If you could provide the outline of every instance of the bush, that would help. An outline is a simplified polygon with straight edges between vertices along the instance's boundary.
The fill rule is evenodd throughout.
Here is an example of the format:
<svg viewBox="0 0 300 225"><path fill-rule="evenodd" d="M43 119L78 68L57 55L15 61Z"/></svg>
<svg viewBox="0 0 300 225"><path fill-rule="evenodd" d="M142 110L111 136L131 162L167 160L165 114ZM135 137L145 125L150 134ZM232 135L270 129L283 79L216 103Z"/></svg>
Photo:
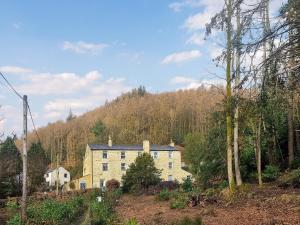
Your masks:
<svg viewBox="0 0 300 225"><path fill-rule="evenodd" d="M201 217L197 217L193 219L192 219L188 217L184 217L184 218L176 223L179 225L200 225L204 224L202 223L202 219Z"/></svg>
<svg viewBox="0 0 300 225"><path fill-rule="evenodd" d="M17 214L15 215L7 221L7 225L21 225L21 218L19 214Z"/></svg>
<svg viewBox="0 0 300 225"><path fill-rule="evenodd" d="M276 180L279 176L280 175L280 171L278 167L277 166L267 165L264 171L263 172L262 176L264 180L264 181L268 182Z"/></svg>
<svg viewBox="0 0 300 225"><path fill-rule="evenodd" d="M162 201L167 201L171 198L171 194L169 190L165 189L161 191L160 192L157 196L157 200Z"/></svg>
<svg viewBox="0 0 300 225"><path fill-rule="evenodd" d="M160 180L161 171L156 168L154 162L153 158L148 154L144 153L142 154L136 158L135 162L131 164L127 170L125 175L122 178L123 188L124 192L134 192L136 193L142 190L148 189L151 185L156 185L160 182L161 178Z"/></svg>
<svg viewBox="0 0 300 225"><path fill-rule="evenodd" d="M173 198L170 203L170 208L173 209L184 209L187 205L187 203L188 201L186 196L181 194L179 194Z"/></svg>
<svg viewBox="0 0 300 225"><path fill-rule="evenodd" d="M110 179L112 180L109 180L106 182L106 186L109 191L111 191L119 188L120 186L120 182L114 179Z"/></svg>
<svg viewBox="0 0 300 225"><path fill-rule="evenodd" d="M103 202L101 202L93 201L90 206L91 222L92 225L106 225L111 218L112 216L111 208Z"/></svg>
<svg viewBox="0 0 300 225"><path fill-rule="evenodd" d="M193 185L192 181L190 177L185 178L183 180L182 187L185 192L189 192L192 191L193 187Z"/></svg>
<svg viewBox="0 0 300 225"><path fill-rule="evenodd" d="M283 187L287 187L291 186L296 187L300 187L300 169L295 169L297 170L293 170L290 172L285 174L278 179L279 183L279 186Z"/></svg>
<svg viewBox="0 0 300 225"><path fill-rule="evenodd" d="M128 221L126 221L125 225L139 225L139 224L135 218L133 218L129 219Z"/></svg>
<svg viewBox="0 0 300 225"><path fill-rule="evenodd" d="M173 190L178 189L180 185L179 184L177 181L161 181L157 186L159 191L166 189L169 190Z"/></svg>
<svg viewBox="0 0 300 225"><path fill-rule="evenodd" d="M61 224L73 221L79 213L83 211L83 200L80 196L69 200L65 202L59 202L51 199L41 202L37 202L34 204L29 206L27 210L28 216L28 220L29 224L47 224L52 225Z"/></svg>
<svg viewBox="0 0 300 225"><path fill-rule="evenodd" d="M74 182L70 182L69 186L71 190L74 190L75 189L75 185Z"/></svg>

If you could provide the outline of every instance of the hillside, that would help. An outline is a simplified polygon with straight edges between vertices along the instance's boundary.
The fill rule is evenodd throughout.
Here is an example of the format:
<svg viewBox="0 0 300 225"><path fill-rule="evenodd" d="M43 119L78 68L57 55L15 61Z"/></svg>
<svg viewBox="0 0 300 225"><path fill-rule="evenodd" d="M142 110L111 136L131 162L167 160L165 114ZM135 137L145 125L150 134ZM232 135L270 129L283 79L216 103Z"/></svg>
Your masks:
<svg viewBox="0 0 300 225"><path fill-rule="evenodd" d="M72 118L67 121L58 121L38 129L38 133L43 146L51 162L55 162L57 152L63 165L70 169L73 175L79 175L81 172L81 163L86 144L90 142L106 142L108 139L108 135L111 135L114 143L131 144L142 143L143 139L149 139L151 143L161 144L165 144L169 143L171 138L177 143L182 143L184 137L187 133L197 131L204 131L207 129L206 118L210 113L216 109L218 103L222 102L223 96L219 89L215 88L206 89L202 88L195 90L189 90L155 94L151 94L144 91L137 90L127 93L104 105L75 118ZM104 125L104 130L101 136L96 137L91 130L97 122ZM35 133L30 133L29 138L30 142L37 141Z"/></svg>

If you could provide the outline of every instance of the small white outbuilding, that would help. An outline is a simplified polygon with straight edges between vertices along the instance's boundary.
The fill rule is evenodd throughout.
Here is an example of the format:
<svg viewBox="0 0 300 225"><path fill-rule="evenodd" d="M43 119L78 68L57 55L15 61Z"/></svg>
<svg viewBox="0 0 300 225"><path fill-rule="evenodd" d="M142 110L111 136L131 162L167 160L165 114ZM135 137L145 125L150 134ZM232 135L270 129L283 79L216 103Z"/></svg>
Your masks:
<svg viewBox="0 0 300 225"><path fill-rule="evenodd" d="M57 169L50 169L48 170L47 170L44 176L45 180L49 187L54 186L56 185L57 177ZM70 182L70 172L65 169L66 168L60 167L58 169L58 175L59 183L61 186L65 184L66 183Z"/></svg>

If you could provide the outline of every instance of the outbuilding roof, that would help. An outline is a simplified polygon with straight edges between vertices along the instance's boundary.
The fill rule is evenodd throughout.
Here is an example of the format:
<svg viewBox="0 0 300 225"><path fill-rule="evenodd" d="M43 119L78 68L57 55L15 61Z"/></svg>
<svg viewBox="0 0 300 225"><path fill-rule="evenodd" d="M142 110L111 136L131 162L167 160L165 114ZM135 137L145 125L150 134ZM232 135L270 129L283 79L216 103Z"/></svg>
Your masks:
<svg viewBox="0 0 300 225"><path fill-rule="evenodd" d="M89 148L92 150L129 150L138 151L138 150L142 151L143 149L143 145L112 145L111 147L107 145L103 144L88 144ZM150 151L174 151L176 150L175 147L174 147L167 145L150 145Z"/></svg>

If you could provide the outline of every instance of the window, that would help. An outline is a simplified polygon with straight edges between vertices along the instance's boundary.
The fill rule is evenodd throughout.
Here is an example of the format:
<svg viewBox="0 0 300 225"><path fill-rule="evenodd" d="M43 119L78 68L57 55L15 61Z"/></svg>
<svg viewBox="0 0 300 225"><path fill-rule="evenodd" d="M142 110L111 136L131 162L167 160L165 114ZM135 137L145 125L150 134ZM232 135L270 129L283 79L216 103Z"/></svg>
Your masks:
<svg viewBox="0 0 300 225"><path fill-rule="evenodd" d="M143 153L139 151L138 153L138 157L139 156Z"/></svg>
<svg viewBox="0 0 300 225"><path fill-rule="evenodd" d="M168 152L169 158L170 159L174 158L173 157L173 152L171 151Z"/></svg>
<svg viewBox="0 0 300 225"><path fill-rule="evenodd" d="M153 153L152 151L152 156L154 159L158 159L158 152L154 151Z"/></svg>
<svg viewBox="0 0 300 225"><path fill-rule="evenodd" d="M100 188L106 187L105 186L105 180L104 179L100 179Z"/></svg>
<svg viewBox="0 0 300 225"><path fill-rule="evenodd" d="M124 171L126 170L126 164L125 163L121 163L121 170Z"/></svg>
<svg viewBox="0 0 300 225"><path fill-rule="evenodd" d="M171 169L173 169L173 163L171 162L168 163L168 168Z"/></svg>
<svg viewBox="0 0 300 225"><path fill-rule="evenodd" d="M108 163L103 163L102 166L102 171L108 171Z"/></svg>
<svg viewBox="0 0 300 225"><path fill-rule="evenodd" d="M64 175L64 178L67 178L68 176L66 172Z"/></svg>
<svg viewBox="0 0 300 225"><path fill-rule="evenodd" d="M107 159L108 158L108 154L107 151L103 151L102 156L103 159Z"/></svg>
<svg viewBox="0 0 300 225"><path fill-rule="evenodd" d="M173 181L173 176L172 175L168 175L168 181Z"/></svg>
<svg viewBox="0 0 300 225"><path fill-rule="evenodd" d="M49 173L45 176L48 177L49 177Z"/></svg>
<svg viewBox="0 0 300 225"><path fill-rule="evenodd" d="M86 184L87 183L83 182L81 183L80 184L80 188L81 190L86 189Z"/></svg>
<svg viewBox="0 0 300 225"><path fill-rule="evenodd" d="M125 159L125 152L123 150L121 153L121 159Z"/></svg>

